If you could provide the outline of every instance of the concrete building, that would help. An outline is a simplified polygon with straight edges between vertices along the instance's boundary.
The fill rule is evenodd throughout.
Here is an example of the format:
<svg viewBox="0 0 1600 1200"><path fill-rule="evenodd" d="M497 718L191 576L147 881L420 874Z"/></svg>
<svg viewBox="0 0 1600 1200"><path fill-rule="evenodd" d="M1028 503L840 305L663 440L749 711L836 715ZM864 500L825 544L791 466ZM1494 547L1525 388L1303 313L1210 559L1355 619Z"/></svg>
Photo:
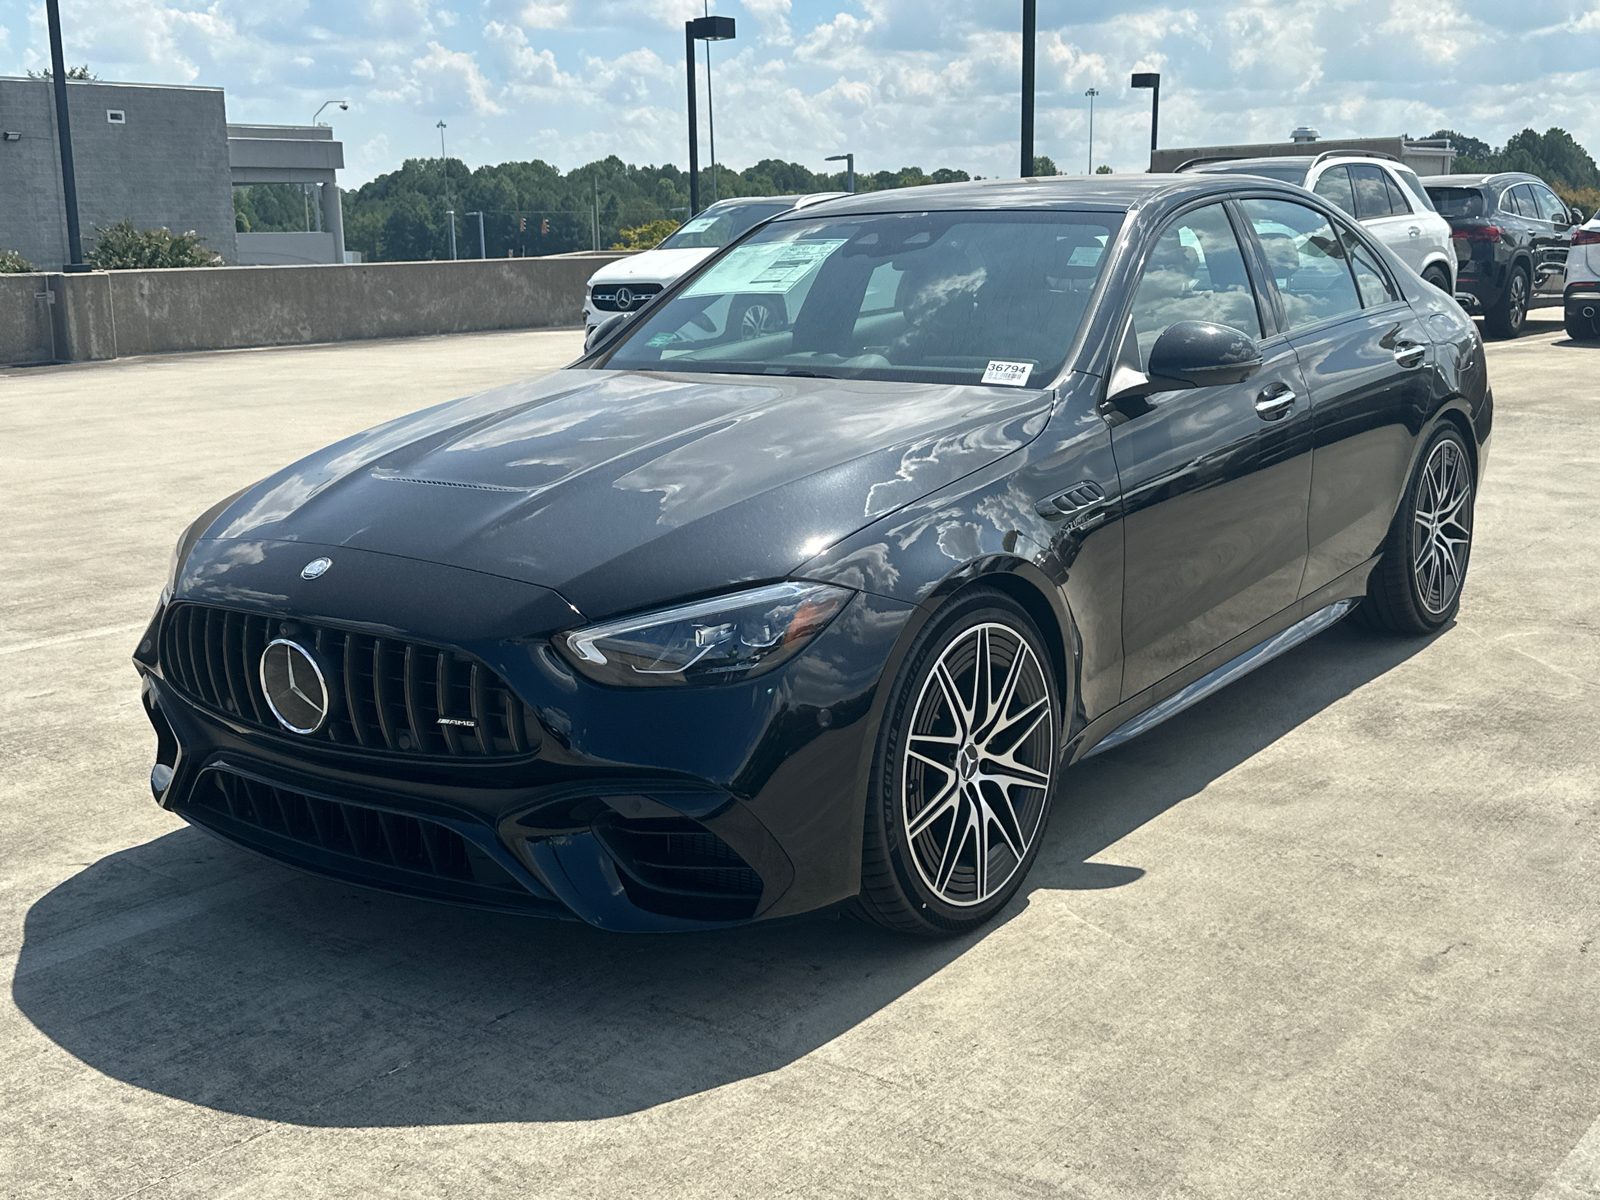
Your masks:
<svg viewBox="0 0 1600 1200"><path fill-rule="evenodd" d="M1227 159L1321 154L1332 150L1384 154L1398 159L1421 176L1450 174L1454 155L1454 147L1445 139L1412 139L1406 136L1373 138L1321 139L1317 131L1303 127L1292 132L1290 141L1273 143L1163 148L1153 153L1150 170L1154 172L1170 172L1187 162L1198 159Z"/></svg>
<svg viewBox="0 0 1600 1200"><path fill-rule="evenodd" d="M335 172L344 166L342 147L328 126L228 125L222 89L71 80L66 84L84 254L92 250L98 231L127 218L139 229L166 228L178 234L193 231L228 264L279 265L344 262L342 207ZM0 248L14 250L42 270L59 270L69 257L53 90L49 80L0 78ZM236 234L232 188L265 183L300 185L313 189L308 232Z"/></svg>
<svg viewBox="0 0 1600 1200"><path fill-rule="evenodd" d="M224 95L221 89L69 80L67 90L83 243L87 254L99 230L128 218L138 229L165 227L176 233L194 231L229 264L237 261ZM67 235L52 84L47 80L0 78L0 246L13 250L42 269L58 270L68 258Z"/></svg>

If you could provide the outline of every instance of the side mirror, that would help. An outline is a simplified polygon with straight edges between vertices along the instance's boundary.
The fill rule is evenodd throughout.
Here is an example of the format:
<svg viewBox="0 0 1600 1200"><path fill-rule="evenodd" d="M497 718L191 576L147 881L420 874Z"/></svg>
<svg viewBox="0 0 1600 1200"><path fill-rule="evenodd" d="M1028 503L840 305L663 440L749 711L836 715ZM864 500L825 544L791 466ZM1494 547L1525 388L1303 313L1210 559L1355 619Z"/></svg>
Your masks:
<svg viewBox="0 0 1600 1200"><path fill-rule="evenodd" d="M1230 385L1246 381L1259 371L1263 361L1259 347L1250 336L1235 328L1210 322L1188 321L1173 324L1160 335L1151 351L1147 375L1120 366L1113 372L1108 403L1130 402L1157 392Z"/></svg>
<svg viewBox="0 0 1600 1200"><path fill-rule="evenodd" d="M586 335L584 346L585 353L589 352L606 339L635 314L631 313L615 313L604 320Z"/></svg>
<svg viewBox="0 0 1600 1200"><path fill-rule="evenodd" d="M1576 205L1571 207L1570 214L1571 224L1575 226L1584 224L1587 219L1584 210L1580 207Z"/></svg>

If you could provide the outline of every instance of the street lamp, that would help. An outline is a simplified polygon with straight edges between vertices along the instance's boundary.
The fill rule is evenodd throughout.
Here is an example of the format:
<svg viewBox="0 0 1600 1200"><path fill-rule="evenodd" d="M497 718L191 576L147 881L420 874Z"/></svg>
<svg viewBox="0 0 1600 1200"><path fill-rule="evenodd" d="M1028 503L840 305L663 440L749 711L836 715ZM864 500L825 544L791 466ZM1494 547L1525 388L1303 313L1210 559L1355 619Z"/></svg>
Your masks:
<svg viewBox="0 0 1600 1200"><path fill-rule="evenodd" d="M480 242L480 259L486 259L486 244L484 228L484 213L480 211L465 213L467 217L477 217L479 226Z"/></svg>
<svg viewBox="0 0 1600 1200"><path fill-rule="evenodd" d="M1088 153L1088 174L1092 175L1094 171L1093 162L1093 124L1094 100L1099 94L1097 89L1091 87L1084 92L1089 101Z"/></svg>
<svg viewBox="0 0 1600 1200"><path fill-rule="evenodd" d="M326 108L333 104L337 104L341 111L348 111L349 105L347 101L343 100L330 100L323 103L316 112L311 123L314 127L317 123L317 119Z"/></svg>
<svg viewBox="0 0 1600 1200"><path fill-rule="evenodd" d="M1036 34L1036 0L1023 0L1022 28L1021 163L1021 177L1026 178L1034 176L1034 121Z"/></svg>
<svg viewBox="0 0 1600 1200"><path fill-rule="evenodd" d="M735 35L735 21L732 17L706 16L685 21L689 140L690 216L699 212L697 101L695 73L695 58L694 43L698 40L709 42L734 39ZM711 148L714 189L715 179L714 123L711 132ZM708 113L711 105L709 44L707 50L708 93Z"/></svg>
<svg viewBox="0 0 1600 1200"><path fill-rule="evenodd" d="M1149 72L1145 73L1134 73L1131 78L1131 88L1152 90L1151 138L1150 144L1153 169L1153 157L1157 148L1160 82L1161 78L1160 73Z"/></svg>
<svg viewBox="0 0 1600 1200"><path fill-rule="evenodd" d="M441 171L443 183L443 195L446 205L450 204L449 195L448 168L445 144L445 131L447 127L446 123L441 119L436 126L440 133L441 147ZM447 215L449 219L449 242L452 261L456 259L454 212L447 208Z"/></svg>
<svg viewBox="0 0 1600 1200"><path fill-rule="evenodd" d="M843 161L847 162L846 177L846 189L848 193L855 194L854 153L849 153L840 155L830 156L824 160L829 162L838 161Z"/></svg>
<svg viewBox="0 0 1600 1200"><path fill-rule="evenodd" d="M69 260L64 266L64 271L76 273L91 270L83 261L78 202L68 112L66 77L58 0L47 0L46 4L53 73L53 85L61 163L64 202L66 213Z"/></svg>
<svg viewBox="0 0 1600 1200"><path fill-rule="evenodd" d="M450 257L453 262L457 260L455 214L454 210L447 210L446 213L448 220Z"/></svg>

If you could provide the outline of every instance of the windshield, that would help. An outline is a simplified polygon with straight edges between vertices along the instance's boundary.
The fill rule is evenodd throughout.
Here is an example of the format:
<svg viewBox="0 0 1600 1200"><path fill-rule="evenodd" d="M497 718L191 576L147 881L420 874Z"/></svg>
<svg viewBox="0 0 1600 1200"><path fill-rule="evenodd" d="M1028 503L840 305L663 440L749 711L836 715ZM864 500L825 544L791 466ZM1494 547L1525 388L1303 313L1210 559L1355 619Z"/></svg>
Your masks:
<svg viewBox="0 0 1600 1200"><path fill-rule="evenodd" d="M684 249L699 248L718 249L730 243L759 223L789 210L792 206L788 203L739 205L707 211L688 221L657 245L655 249Z"/></svg>
<svg viewBox="0 0 1600 1200"><path fill-rule="evenodd" d="M1206 164L1192 169L1204 173L1243 174L1269 178L1297 185L1303 187L1309 168L1306 161L1269 162L1257 161L1214 163Z"/></svg>
<svg viewBox="0 0 1600 1200"><path fill-rule="evenodd" d="M1122 213L935 212L779 221L761 230L702 272L662 308L645 310L602 365L607 368L837 377L1041 387L1058 372L1081 323L1112 238L1122 219Z"/></svg>
<svg viewBox="0 0 1600 1200"><path fill-rule="evenodd" d="M1478 189L1466 187L1427 187L1427 191L1439 213L1447 217L1473 217L1482 216L1484 212L1483 196Z"/></svg>

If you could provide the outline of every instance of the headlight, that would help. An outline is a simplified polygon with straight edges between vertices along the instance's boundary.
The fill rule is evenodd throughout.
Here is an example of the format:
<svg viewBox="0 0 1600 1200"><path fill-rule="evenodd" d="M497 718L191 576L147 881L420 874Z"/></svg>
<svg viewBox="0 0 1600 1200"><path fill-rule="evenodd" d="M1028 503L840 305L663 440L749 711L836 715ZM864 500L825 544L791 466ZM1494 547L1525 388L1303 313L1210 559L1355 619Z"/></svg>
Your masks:
<svg viewBox="0 0 1600 1200"><path fill-rule="evenodd" d="M838 614L853 593L846 589L817 583L788 582L629 618L569 633L557 639L558 646L577 669L596 682L641 686L666 686L726 681L770 671L797 653Z"/></svg>

